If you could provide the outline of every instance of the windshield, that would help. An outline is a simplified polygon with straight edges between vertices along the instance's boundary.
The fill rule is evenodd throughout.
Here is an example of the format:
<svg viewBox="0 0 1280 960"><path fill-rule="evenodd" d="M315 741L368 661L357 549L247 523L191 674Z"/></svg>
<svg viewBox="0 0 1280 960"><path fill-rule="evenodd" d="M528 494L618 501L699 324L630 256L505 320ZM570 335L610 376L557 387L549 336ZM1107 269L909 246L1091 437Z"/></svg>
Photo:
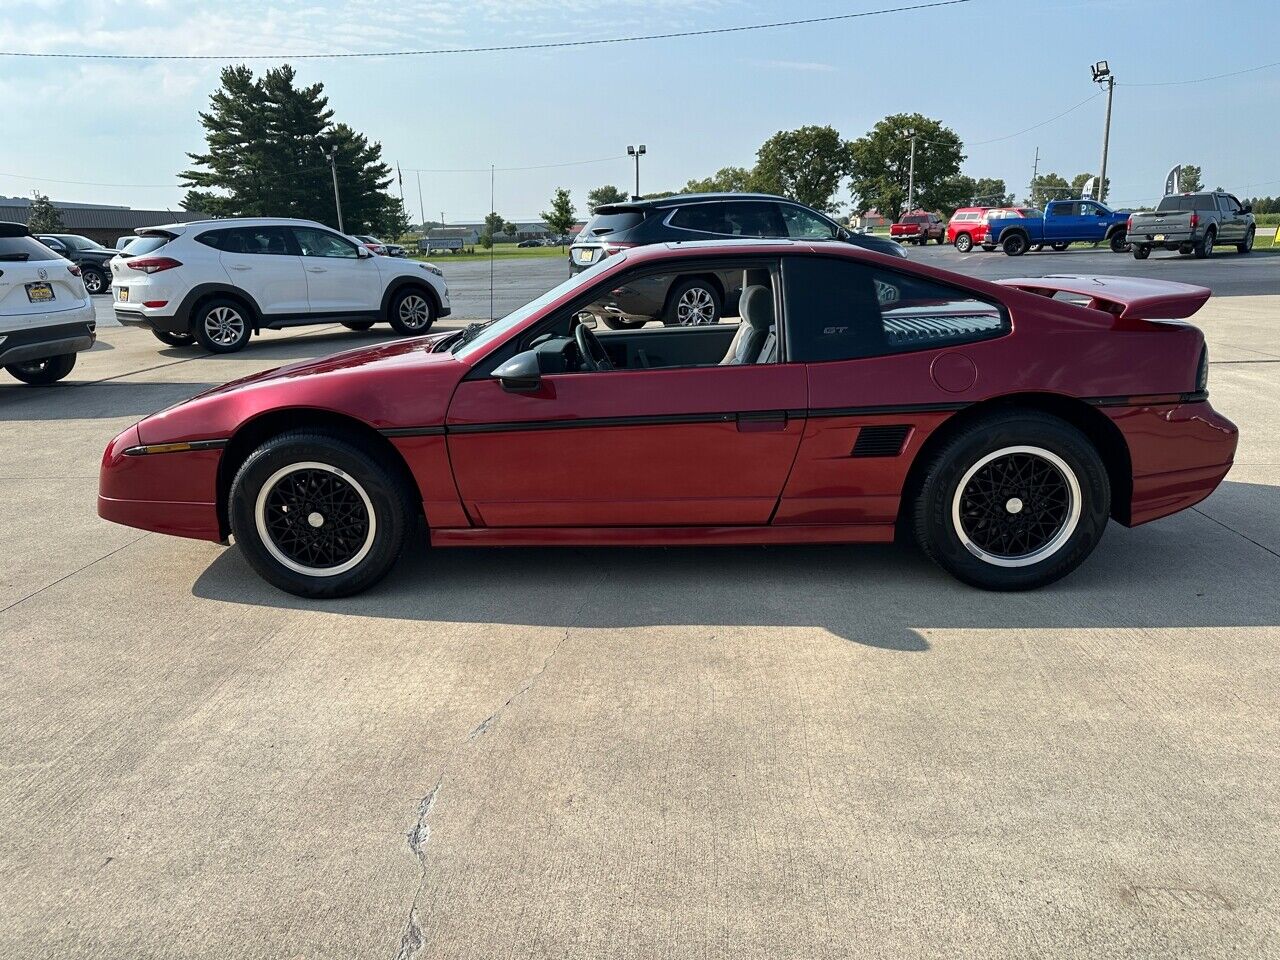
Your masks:
<svg viewBox="0 0 1280 960"><path fill-rule="evenodd" d="M60 240L64 245L73 250L91 250L100 248L99 244L85 237L77 235L56 235L56 239Z"/></svg>
<svg viewBox="0 0 1280 960"><path fill-rule="evenodd" d="M620 252L590 268L569 278L539 297L501 318L486 325L469 328L475 331L469 335L464 331L464 336L451 346L450 352L463 357L472 356L560 298L580 288L588 286L604 268L611 269L625 260L626 252Z"/></svg>

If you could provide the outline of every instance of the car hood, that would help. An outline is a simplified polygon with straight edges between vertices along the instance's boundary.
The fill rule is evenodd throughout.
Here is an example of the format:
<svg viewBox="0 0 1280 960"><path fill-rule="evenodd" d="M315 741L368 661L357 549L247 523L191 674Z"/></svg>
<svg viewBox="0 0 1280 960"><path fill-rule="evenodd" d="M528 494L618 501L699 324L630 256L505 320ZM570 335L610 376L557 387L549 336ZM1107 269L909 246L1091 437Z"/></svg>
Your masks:
<svg viewBox="0 0 1280 960"><path fill-rule="evenodd" d="M293 363L228 382L141 420L139 430L143 443L227 438L246 421L261 414L282 409L319 410L351 417L377 429L431 425L442 422L454 385L469 368L450 353L433 349L449 333L392 342Z"/></svg>

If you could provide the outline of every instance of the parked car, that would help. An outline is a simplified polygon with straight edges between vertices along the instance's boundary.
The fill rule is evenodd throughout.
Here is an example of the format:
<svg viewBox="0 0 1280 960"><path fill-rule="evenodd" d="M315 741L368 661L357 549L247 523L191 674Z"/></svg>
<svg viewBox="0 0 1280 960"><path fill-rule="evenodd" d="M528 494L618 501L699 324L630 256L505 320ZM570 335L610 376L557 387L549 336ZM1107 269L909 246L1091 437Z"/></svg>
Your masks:
<svg viewBox="0 0 1280 960"><path fill-rule="evenodd" d="M1002 218L989 221L986 245L1000 247L1009 256L1019 256L1031 249L1050 244L1054 251L1064 251L1073 242L1108 243L1113 252L1123 252L1127 249L1126 236L1127 213L1112 211L1096 201L1071 199L1050 201L1042 214L1012 218Z"/></svg>
<svg viewBox="0 0 1280 960"><path fill-rule="evenodd" d="M91 348L95 340L95 310L81 277L81 269L32 236L25 225L0 220L0 366L17 379L31 385L48 385L66 377L75 366L77 353Z"/></svg>
<svg viewBox="0 0 1280 960"><path fill-rule="evenodd" d="M735 193L708 193L618 203L599 206L569 249L570 273L580 272L623 250L656 243L675 243L743 237L793 239L841 242L895 257L907 256L900 244L884 238L855 235L819 212L789 200L771 195ZM723 315L733 316L737 302L736 288L726 287L716 275L688 279L678 287L643 298L648 305L640 313L618 312L601 313L600 319L612 329L630 329L658 319L667 325L700 325L718 323ZM640 302L633 299L632 306L640 308Z"/></svg>
<svg viewBox="0 0 1280 960"><path fill-rule="evenodd" d="M922 246L932 239L939 245L945 241L946 226L938 214L918 211L904 216L890 227L890 237L901 242L912 242Z"/></svg>
<svg viewBox="0 0 1280 960"><path fill-rule="evenodd" d="M388 255L387 246L383 242L372 236L356 235L351 235L351 238L364 246L377 256L384 256Z"/></svg>
<svg viewBox="0 0 1280 960"><path fill-rule="evenodd" d="M37 234L36 238L55 252L80 268L85 288L92 295L108 293L111 281L110 261L119 251L104 246L86 237L72 234Z"/></svg>
<svg viewBox="0 0 1280 960"><path fill-rule="evenodd" d="M1239 253L1246 254L1252 250L1257 226L1250 205L1241 203L1234 195L1219 191L1172 195L1162 198L1154 212L1135 213L1130 216L1127 227L1133 255L1137 259L1147 259L1152 249L1176 250L1183 254L1192 253L1198 258L1210 257L1216 245L1233 245Z"/></svg>
<svg viewBox="0 0 1280 960"><path fill-rule="evenodd" d="M947 225L946 242L953 245L960 253L968 253L975 245L979 245L985 252L991 252L996 248L988 239L989 226L992 220L1006 218L1018 218L1039 215L1040 211L1029 207L968 207L956 209Z"/></svg>
<svg viewBox="0 0 1280 960"><path fill-rule="evenodd" d="M384 320L401 335L414 336L427 332L437 318L450 314L448 291L441 271L432 264L373 255L368 248L314 221L268 218L234 218L148 227L112 262L115 317L124 324L147 327L164 343L180 347L195 342L215 353L242 350L254 332L291 326L338 322L353 330L365 330Z"/></svg>
<svg viewBox="0 0 1280 960"><path fill-rule="evenodd" d="M407 250L401 245L389 242L384 244L387 256L403 258L407 256Z"/></svg>
<svg viewBox="0 0 1280 960"><path fill-rule="evenodd" d="M542 239L527 239L517 243L517 248L530 248L541 247L545 245L545 241Z"/></svg>
<svg viewBox="0 0 1280 960"><path fill-rule="evenodd" d="M137 234L131 234L117 237L113 247L117 251L121 251L131 242L136 238Z"/></svg>
<svg viewBox="0 0 1280 960"><path fill-rule="evenodd" d="M1111 519L1131 527L1186 509L1211 494L1232 466L1238 431L1208 403L1206 338L1187 319L1209 298L1207 288L1125 277L1044 277L993 283L836 243L756 240L654 245L620 251L499 320L402 344L387 344L295 364L221 386L142 420L112 439L101 461L99 515L137 528L236 545L260 576L281 589L304 596L333 597L359 592L385 576L424 516L432 548L489 545L635 545L886 542L906 530L935 562L965 583L999 591L1033 588L1063 577L1090 555ZM583 320L584 307L654 275L674 286L720 268L744 274L740 324L602 332Z"/></svg>

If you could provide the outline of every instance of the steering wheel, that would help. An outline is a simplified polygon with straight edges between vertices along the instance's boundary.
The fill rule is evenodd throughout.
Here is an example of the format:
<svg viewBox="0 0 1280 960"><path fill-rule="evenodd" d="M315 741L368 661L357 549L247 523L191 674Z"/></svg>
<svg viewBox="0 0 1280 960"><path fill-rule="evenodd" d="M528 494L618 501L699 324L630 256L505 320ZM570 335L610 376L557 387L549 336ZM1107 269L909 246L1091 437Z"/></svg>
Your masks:
<svg viewBox="0 0 1280 960"><path fill-rule="evenodd" d="M579 323L574 330L574 335L581 361L586 368L592 371L606 371L615 369L603 346L587 324Z"/></svg>

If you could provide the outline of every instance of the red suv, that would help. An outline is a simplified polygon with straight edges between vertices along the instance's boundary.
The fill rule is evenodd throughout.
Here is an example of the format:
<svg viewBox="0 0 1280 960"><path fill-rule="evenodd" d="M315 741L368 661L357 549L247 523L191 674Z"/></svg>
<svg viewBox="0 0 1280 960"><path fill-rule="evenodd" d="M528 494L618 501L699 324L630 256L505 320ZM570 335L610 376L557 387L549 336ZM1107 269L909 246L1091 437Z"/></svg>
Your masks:
<svg viewBox="0 0 1280 960"><path fill-rule="evenodd" d="M925 245L931 238L939 244L944 243L945 227L940 215L923 211L916 211L904 216L890 227L890 237L900 242L913 242L919 245Z"/></svg>
<svg viewBox="0 0 1280 960"><path fill-rule="evenodd" d="M996 248L986 242L989 220L1006 217L1018 218L1038 215L1039 211L1025 207L963 207L957 209L952 216L946 228L946 240L962 253L968 253L976 243L981 245L984 251L991 252Z"/></svg>

